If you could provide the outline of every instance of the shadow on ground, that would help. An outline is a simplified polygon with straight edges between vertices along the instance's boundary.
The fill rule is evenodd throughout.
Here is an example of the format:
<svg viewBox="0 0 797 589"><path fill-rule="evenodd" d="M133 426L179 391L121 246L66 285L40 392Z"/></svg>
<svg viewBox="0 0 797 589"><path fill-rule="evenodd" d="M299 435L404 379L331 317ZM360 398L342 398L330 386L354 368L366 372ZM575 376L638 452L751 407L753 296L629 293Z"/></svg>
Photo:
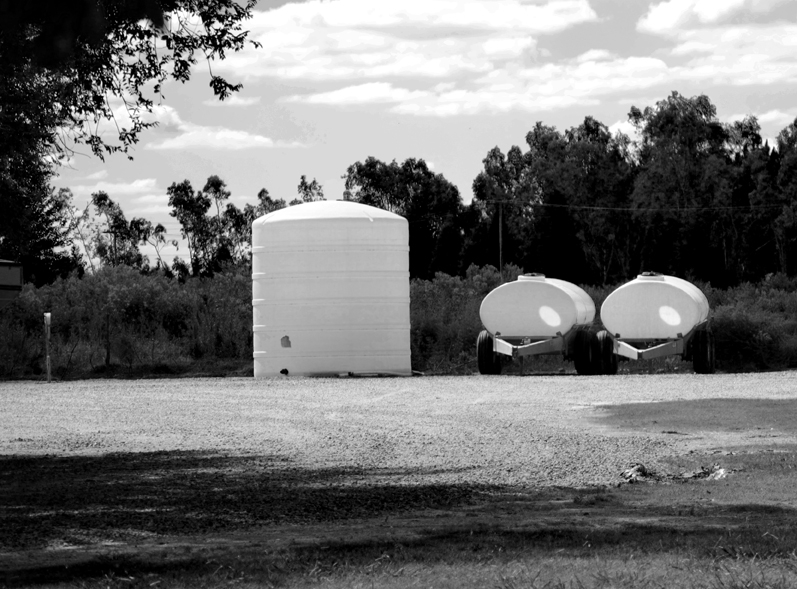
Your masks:
<svg viewBox="0 0 797 589"><path fill-rule="evenodd" d="M647 403L633 403L598 407L600 412L596 418L600 423L613 425L630 429L669 433L693 433L702 431L723 432L756 431L766 434L773 432L792 434L797 433L797 399L765 399L719 398L687 401L683 400Z"/></svg>
<svg viewBox="0 0 797 589"><path fill-rule="evenodd" d="M764 460L750 455L725 456L728 468L741 469L736 477L718 481L692 481L669 485L639 484L609 489L507 489L445 485L402 486L389 481L407 473L348 469L303 470L281 456L232 456L193 452L163 452L61 457L0 457L0 586L103 580L103 586L148 587L163 579L176 579L177 586L202 586L210 578L223 582L243 577L267 584L347 565L367 570L375 563L397 563L424 566L435 563L498 563L527 557L591 557L624 554L692 554L712 559L793 557L797 540L797 509L770 499L761 489L783 487L793 477L797 448L787 452L769 453ZM710 461L711 455L692 459Z"/></svg>
<svg viewBox="0 0 797 589"><path fill-rule="evenodd" d="M89 553L60 563L45 559L0 570L0 586L17 587L34 584L69 583L84 587L148 587L163 583L163 587L214 587L245 580L258 586L291 585L292 580L329 577L352 572L365 576L377 573L382 566L399 572L403 567L426 568L438 565L500 566L512 562L545 559L596 559L675 555L718 561L793 559L796 536L797 510L782 507L754 505L720 506L651 508L625 502L622 491L558 489L543 493L489 492L473 497L467 506L401 516L363 520L329 521L326 526L281 526L235 536L225 542L209 537L203 542L174 542Z"/></svg>
<svg viewBox="0 0 797 589"><path fill-rule="evenodd" d="M272 524L305 524L384 515L412 509L446 508L469 499L473 488L441 485L404 486L385 482L404 473L384 470L330 469L309 470L295 467L289 460L276 456L232 456L183 451L179 452L123 453L94 456L0 456L0 551L84 545L118 541L126 542L164 536L227 532Z"/></svg>

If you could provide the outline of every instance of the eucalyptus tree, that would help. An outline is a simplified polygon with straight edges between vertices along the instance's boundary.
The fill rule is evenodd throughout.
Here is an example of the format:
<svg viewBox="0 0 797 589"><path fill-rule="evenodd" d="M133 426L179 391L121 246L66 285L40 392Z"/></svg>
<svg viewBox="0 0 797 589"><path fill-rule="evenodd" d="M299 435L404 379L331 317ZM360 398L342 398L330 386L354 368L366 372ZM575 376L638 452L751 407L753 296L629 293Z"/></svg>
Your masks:
<svg viewBox="0 0 797 589"><path fill-rule="evenodd" d="M213 73L212 63L255 42L248 40L242 23L252 16L256 0L42 0L37 2L3 2L0 10L0 140L0 228L0 256L22 260L28 280L35 274L37 282L47 282L77 266L70 254L64 252L64 226L70 223L49 185L56 167L85 145L99 159L117 152L129 154L129 149L139 141L142 131L157 124L150 115L163 98L163 85L167 80L188 81L201 57L209 64L211 92L223 100L242 86Z"/></svg>
<svg viewBox="0 0 797 589"><path fill-rule="evenodd" d="M638 172L632 197L632 204L637 210L636 221L641 228L639 269L650 269L725 283L735 271L730 267L736 246L732 220L727 213L730 209L733 189L727 148L728 130L717 118L716 108L705 94L688 99L674 91L669 97L643 110L633 106L628 116L640 136Z"/></svg>
<svg viewBox="0 0 797 589"><path fill-rule="evenodd" d="M432 278L437 271L455 275L458 271L462 245L462 233L459 226L459 219L464 209L458 189L441 175L431 171L423 159L409 158L399 165L394 159L390 164L373 157L369 157L363 162L357 162L349 166L344 176L346 195L348 199L394 212L406 218L409 225L410 252L409 256L410 276L414 278Z"/></svg>

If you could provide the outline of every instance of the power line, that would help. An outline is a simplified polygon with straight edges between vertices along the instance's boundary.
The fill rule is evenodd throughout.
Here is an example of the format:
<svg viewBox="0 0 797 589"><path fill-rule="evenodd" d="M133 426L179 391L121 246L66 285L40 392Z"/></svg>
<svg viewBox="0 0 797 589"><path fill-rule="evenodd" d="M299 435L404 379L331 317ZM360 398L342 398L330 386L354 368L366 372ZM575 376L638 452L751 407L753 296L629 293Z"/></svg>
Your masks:
<svg viewBox="0 0 797 589"><path fill-rule="evenodd" d="M548 203L522 203L512 200L490 200L481 202L488 203L511 203L533 207L542 207L595 210L618 211L648 212L679 211L689 212L694 211L727 210L749 211L754 210L777 209L783 208L784 204L770 205L725 206L691 207L609 207L583 205L562 204Z"/></svg>

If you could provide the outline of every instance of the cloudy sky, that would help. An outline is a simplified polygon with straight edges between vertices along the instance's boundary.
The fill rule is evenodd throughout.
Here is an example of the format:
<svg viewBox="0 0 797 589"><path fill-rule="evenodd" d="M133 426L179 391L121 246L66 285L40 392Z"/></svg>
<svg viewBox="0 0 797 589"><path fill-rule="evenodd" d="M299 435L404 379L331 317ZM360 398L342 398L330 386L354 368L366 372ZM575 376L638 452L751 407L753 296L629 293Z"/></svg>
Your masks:
<svg viewBox="0 0 797 589"><path fill-rule="evenodd" d="M793 0L405 0L396 3L370 0L312 0L290 3L279 0L260 0L255 17L244 25L263 48L251 48L212 65L214 72L244 84L242 92L223 103L213 97L206 67L198 67L190 84L166 84L164 102L157 109L158 128L146 132L130 160L115 155L104 162L78 153L54 184L72 188L78 206L85 206L92 192L103 190L121 204L128 219L138 215L163 224L177 238L180 226L168 215L166 187L187 178L198 190L213 173L225 180L238 207L252 201L263 186L275 197L292 200L301 174L322 183L327 199L342 198L345 168L372 155L384 161L421 158L458 187L466 204L472 199L471 185L489 148L523 146L525 134L538 120L563 131L592 116L614 130L628 130L627 115L632 106L652 106L675 90L688 97L706 93L716 106L720 120L729 121L750 114L758 117L764 137L773 138L797 116L797 8Z"/></svg>

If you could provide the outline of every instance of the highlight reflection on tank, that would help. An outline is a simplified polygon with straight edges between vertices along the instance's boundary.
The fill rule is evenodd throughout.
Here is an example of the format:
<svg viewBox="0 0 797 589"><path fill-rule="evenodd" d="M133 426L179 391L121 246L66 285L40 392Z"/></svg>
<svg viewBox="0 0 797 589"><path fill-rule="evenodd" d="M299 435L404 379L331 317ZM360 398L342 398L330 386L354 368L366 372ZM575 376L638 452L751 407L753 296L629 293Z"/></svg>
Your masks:
<svg viewBox="0 0 797 589"><path fill-rule="evenodd" d="M270 213L253 222L253 332L255 377L290 375L373 374L410 375L409 266L408 224L403 217L377 208L349 201L319 201L296 205Z"/></svg>
<svg viewBox="0 0 797 589"><path fill-rule="evenodd" d="M562 354L565 360L573 359L578 374L615 374L617 369L617 359L611 347L611 341L595 322L596 307L590 296L581 288L566 281L548 278L540 274L520 275L517 281L501 285L487 295L480 306L480 317L485 329L477 337L477 355L479 372L483 374L497 374L501 372L503 357L522 358L529 356L548 354Z"/></svg>
<svg viewBox="0 0 797 589"><path fill-rule="evenodd" d="M709 303L703 292L692 283L676 277L650 272L646 272L612 292L606 299L601 308L601 319L607 331L612 335L614 353L630 359L649 359L671 355L681 355L684 359L693 361L695 373L714 373L714 337L711 328Z"/></svg>
<svg viewBox="0 0 797 589"><path fill-rule="evenodd" d="M480 306L480 317L485 328L477 337L477 355L479 372L483 374L500 374L505 357L520 358L535 355L561 353L565 360L573 360L578 374L617 374L618 357L629 359L649 359L671 355L679 355L692 362L696 373L714 373L714 338L711 326L708 300L700 289L686 280L656 273L646 272L612 292L603 303L598 322L594 303L584 290L571 283L534 274L520 276L517 281L501 285L487 295Z"/></svg>

